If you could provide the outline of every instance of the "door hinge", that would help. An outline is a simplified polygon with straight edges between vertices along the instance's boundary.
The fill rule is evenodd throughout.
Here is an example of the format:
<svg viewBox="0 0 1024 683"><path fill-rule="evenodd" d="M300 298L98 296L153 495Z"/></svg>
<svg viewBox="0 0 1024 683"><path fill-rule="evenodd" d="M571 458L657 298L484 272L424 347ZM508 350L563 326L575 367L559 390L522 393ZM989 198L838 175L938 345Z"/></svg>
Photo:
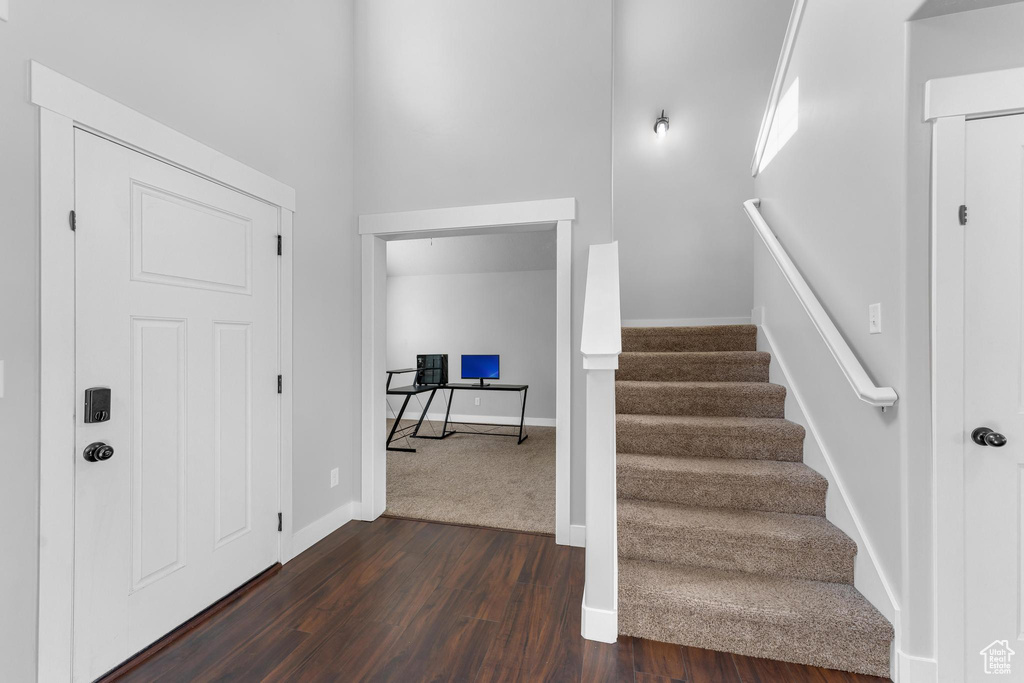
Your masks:
<svg viewBox="0 0 1024 683"><path fill-rule="evenodd" d="M959 206L958 212L959 224L963 226L967 225L968 219L967 206L964 204Z"/></svg>
<svg viewBox="0 0 1024 683"><path fill-rule="evenodd" d="M279 512L278 515L278 531L281 532L283 528L283 516L281 512Z"/></svg>
<svg viewBox="0 0 1024 683"><path fill-rule="evenodd" d="M278 374L277 379L277 393L282 395L283 391L283 376Z"/></svg>
<svg viewBox="0 0 1024 683"><path fill-rule="evenodd" d="M69 213L69 226L72 231L76 231L77 227L77 223L76 212L72 209Z"/></svg>
<svg viewBox="0 0 1024 683"><path fill-rule="evenodd" d="M282 254L282 236L278 234L277 239L277 255L281 256Z"/></svg>

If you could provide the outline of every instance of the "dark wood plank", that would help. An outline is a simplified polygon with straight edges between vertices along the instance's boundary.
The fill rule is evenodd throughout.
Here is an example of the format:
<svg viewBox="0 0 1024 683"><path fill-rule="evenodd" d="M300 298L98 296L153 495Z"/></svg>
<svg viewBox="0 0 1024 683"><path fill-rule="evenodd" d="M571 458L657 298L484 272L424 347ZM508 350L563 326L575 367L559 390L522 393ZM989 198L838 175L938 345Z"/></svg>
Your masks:
<svg viewBox="0 0 1024 683"><path fill-rule="evenodd" d="M226 660L222 660L201 674L204 680L223 682L234 681L243 682L260 680L275 668L278 664L310 638L310 634L283 627L274 627L261 633L234 656Z"/></svg>
<svg viewBox="0 0 1024 683"><path fill-rule="evenodd" d="M552 589L552 613L550 618L555 622L550 637L536 644L532 657L530 680L554 681L572 683L581 680L584 642L581 636L581 608L584 580L584 549L558 547L552 538L546 541L568 559L568 569L564 583Z"/></svg>
<svg viewBox="0 0 1024 683"><path fill-rule="evenodd" d="M583 650L582 681L634 682L633 647L632 637L621 635L615 644L600 643L595 641L586 641Z"/></svg>
<svg viewBox="0 0 1024 683"><path fill-rule="evenodd" d="M382 519L372 523L350 523L202 622L184 626L183 635L124 675L110 678L144 681L258 681L416 680L627 681L642 683L764 683L781 679L791 683L879 683L883 679L630 638L609 645L584 640L579 633L586 557L583 549L557 546L551 537L395 519Z"/></svg>
<svg viewBox="0 0 1024 683"><path fill-rule="evenodd" d="M382 660L397 641L401 629L392 625L374 621L349 620L340 628L333 631L316 648L300 661L284 660L261 680L268 682L311 681L332 682L346 680L365 680L370 679Z"/></svg>
<svg viewBox="0 0 1024 683"><path fill-rule="evenodd" d="M642 639L634 639L633 644L634 671L680 679L686 678L681 646L677 645Z"/></svg>
<svg viewBox="0 0 1024 683"><path fill-rule="evenodd" d="M567 580L569 571L571 554L568 548L556 544L553 538L545 537L532 537L531 542L531 547L518 579L519 583L527 583L548 586L556 586L561 585Z"/></svg>
<svg viewBox="0 0 1024 683"><path fill-rule="evenodd" d="M731 654L693 647L681 646L688 683L742 683Z"/></svg>
<svg viewBox="0 0 1024 683"><path fill-rule="evenodd" d="M685 683L684 679L674 679L666 676L662 676L640 672L635 672L635 683Z"/></svg>
<svg viewBox="0 0 1024 683"><path fill-rule="evenodd" d="M471 541L471 536L457 526L435 525L444 530L444 534L429 548L424 560L416 569L395 591L372 607L367 617L390 624L405 627L422 607L433 592L453 570Z"/></svg>
<svg viewBox="0 0 1024 683"><path fill-rule="evenodd" d="M544 663L536 660L543 655L543 645L551 641L556 624L551 618L552 604L552 587L521 583L515 587L497 634L487 652L477 680L490 683L498 681L536 680L534 669L543 667Z"/></svg>
<svg viewBox="0 0 1024 683"><path fill-rule="evenodd" d="M771 683L775 681L791 681L795 682L802 680L798 677L802 672L792 670L788 663L778 661L739 655L732 655L742 683ZM794 669L800 669L796 665Z"/></svg>
<svg viewBox="0 0 1024 683"><path fill-rule="evenodd" d="M531 545L529 541L523 541L534 537L507 532L489 532L482 530L472 533L489 533L493 535L487 546L472 544L461 557L458 564L441 585L447 588L458 588L464 591L477 594L482 597L473 613L466 616L492 621L500 621L528 556Z"/></svg>
<svg viewBox="0 0 1024 683"><path fill-rule="evenodd" d="M431 595L423 607L398 638L398 650L383 662L383 666L374 674L375 678L404 681L419 680L472 680L478 672L488 647L498 631L498 623L466 616L478 603L478 594L462 590L439 587Z"/></svg>

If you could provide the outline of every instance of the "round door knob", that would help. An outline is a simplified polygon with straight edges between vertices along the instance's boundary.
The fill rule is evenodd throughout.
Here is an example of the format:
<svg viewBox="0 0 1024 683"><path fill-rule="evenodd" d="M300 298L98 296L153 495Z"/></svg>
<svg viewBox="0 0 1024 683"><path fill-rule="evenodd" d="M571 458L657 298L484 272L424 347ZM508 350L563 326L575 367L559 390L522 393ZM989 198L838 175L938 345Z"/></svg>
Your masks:
<svg viewBox="0 0 1024 683"><path fill-rule="evenodd" d="M987 427L979 427L972 432L971 437L975 443L982 446L1001 447L1008 443L1005 436Z"/></svg>
<svg viewBox="0 0 1024 683"><path fill-rule="evenodd" d="M91 462L101 462L110 459L114 454L114 449L110 446L102 442L94 442L86 447L83 454L84 460Z"/></svg>

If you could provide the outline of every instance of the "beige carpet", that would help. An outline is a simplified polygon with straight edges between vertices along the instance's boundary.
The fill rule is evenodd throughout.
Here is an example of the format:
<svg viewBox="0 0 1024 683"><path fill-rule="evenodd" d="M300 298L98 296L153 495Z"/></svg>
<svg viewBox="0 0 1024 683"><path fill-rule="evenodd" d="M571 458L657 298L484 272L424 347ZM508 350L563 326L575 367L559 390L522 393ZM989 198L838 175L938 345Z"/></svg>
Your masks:
<svg viewBox="0 0 1024 683"><path fill-rule="evenodd" d="M625 635L887 677L893 626L852 585L857 544L825 518L826 479L803 463L804 428L785 419L786 388L768 383L770 354L756 351L756 327L748 325L676 328L625 328L619 369L616 376L619 587L619 632Z"/></svg>
<svg viewBox="0 0 1024 683"><path fill-rule="evenodd" d="M457 434L442 440L411 439L392 445L417 448L417 453L387 452L387 506L385 514L398 517L553 534L555 525L555 428L527 427L529 438L518 446L515 438ZM440 423L425 423L420 433L440 433ZM503 427L501 431L510 432L511 428Z"/></svg>

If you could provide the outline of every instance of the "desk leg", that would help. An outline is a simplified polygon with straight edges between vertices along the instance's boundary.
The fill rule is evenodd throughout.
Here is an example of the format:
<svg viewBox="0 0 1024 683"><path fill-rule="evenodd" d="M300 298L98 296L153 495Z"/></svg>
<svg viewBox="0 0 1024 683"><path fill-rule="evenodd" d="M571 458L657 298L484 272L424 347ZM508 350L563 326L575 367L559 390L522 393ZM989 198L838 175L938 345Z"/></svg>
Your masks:
<svg viewBox="0 0 1024 683"><path fill-rule="evenodd" d="M421 414L420 418L412 436L414 437L418 436L420 429L434 397L437 391L437 388L434 388L431 392L429 396L425 406Z"/></svg>
<svg viewBox="0 0 1024 683"><path fill-rule="evenodd" d="M528 388L523 390L522 401L521 419L519 427L519 437L517 445L522 443L528 437L523 435L525 418L525 411Z"/></svg>
<svg viewBox="0 0 1024 683"><path fill-rule="evenodd" d="M409 452L415 452L415 449L401 448L392 448L391 445L395 433L399 427L400 421L403 416L410 399L410 395L407 394L404 399L403 403L397 416L388 437L386 444L386 450Z"/></svg>
<svg viewBox="0 0 1024 683"><path fill-rule="evenodd" d="M450 389L445 417L442 429L442 439L448 435L448 431L447 429L449 422L450 411L453 400L454 394L454 389Z"/></svg>

